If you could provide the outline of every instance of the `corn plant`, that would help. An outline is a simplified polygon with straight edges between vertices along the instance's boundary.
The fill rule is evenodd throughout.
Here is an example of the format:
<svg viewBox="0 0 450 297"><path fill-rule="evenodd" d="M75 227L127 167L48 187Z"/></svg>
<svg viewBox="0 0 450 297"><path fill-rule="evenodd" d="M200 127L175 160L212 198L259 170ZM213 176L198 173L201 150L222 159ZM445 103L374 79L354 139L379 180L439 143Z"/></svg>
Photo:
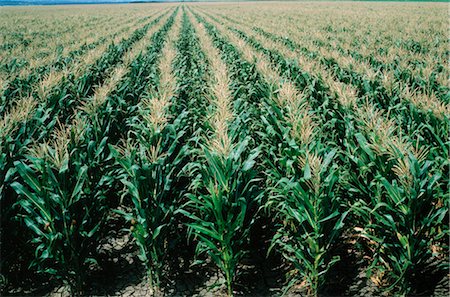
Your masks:
<svg viewBox="0 0 450 297"><path fill-rule="evenodd" d="M334 79L343 83L352 85L356 88L358 96L366 96L377 105L384 109L389 109L392 116L407 133L411 135L417 134L421 136L421 143L424 145L431 145L442 148L448 133L448 121L444 116L437 117L432 110L440 110L443 116L449 107L444 104L446 96L440 100L433 100L434 96L425 96L422 94L418 100L416 94L408 93L405 95L403 90L410 88L402 86L405 82L396 82L392 76L387 79L389 87L383 85L382 80L384 79L376 76L370 78L366 75L344 66L334 57L329 57L323 56L321 52L312 50L288 37L284 37L277 34L267 32L266 30L259 28L254 28L254 30L268 39L284 44L285 47L291 51L296 51L303 56L313 58L319 63L323 65L332 75ZM400 74L395 74L395 76L403 76ZM441 154L446 152L445 148Z"/></svg>
<svg viewBox="0 0 450 297"><path fill-rule="evenodd" d="M27 243L28 239L28 235L26 227L15 219L17 212L17 207L14 207L17 197L14 190L10 187L11 183L18 179L13 156L22 155L26 150L26 146L30 144L31 140L26 137L27 132L36 130L37 125L28 125L26 124L35 108L36 104L32 98L18 103L0 122L0 186L1 236L1 241L3 256L0 262L2 274L7 278L13 278L10 268L15 267L12 263L17 263L16 258L22 257L27 258L27 262L33 257L33 253L29 251Z"/></svg>
<svg viewBox="0 0 450 297"><path fill-rule="evenodd" d="M180 142L185 132L180 123L179 119L173 120L169 114L169 107L174 96L176 86L172 72L172 64L176 54L173 45L177 33L175 29L169 33L169 39L164 42L168 31L174 23L175 11L164 26L154 37L153 51L148 54L150 61L156 62L161 55L163 56L159 66L160 71L156 73L156 68L150 69L155 75L159 74L159 85L147 92L148 98L143 99L137 106L137 115L129 119L129 131L125 147L118 149L111 147L114 157L121 166L120 175L126 188L125 192L131 199L131 211L116 210L131 224L130 230L140 250L139 257L146 267L150 285L157 288L160 286L162 272L165 262L170 239L169 235L173 229L173 214L178 202L179 191L184 188L179 183L177 175L185 163L184 150Z"/></svg>
<svg viewBox="0 0 450 297"><path fill-rule="evenodd" d="M373 258L368 273L372 280L387 290L403 296L407 295L412 292L420 274L427 266L429 261L433 256L433 248L443 248L440 243L442 238L448 237L448 229L445 222L448 218L448 207L445 203L445 197L439 186L441 175L437 172L433 172L431 161L425 160L423 154L412 153L393 161L385 161L386 156L378 155L363 135L357 134L360 153L352 159L362 167L357 171L366 176L371 171L371 181L364 195L369 195L370 199L361 199L354 205L353 210L365 226L356 228L372 253ZM371 164L378 164L375 169L365 166L369 160ZM379 170L378 166L387 168L385 172ZM353 188L358 193L363 193ZM362 173L363 168L366 173Z"/></svg>
<svg viewBox="0 0 450 297"><path fill-rule="evenodd" d="M63 281L69 285L73 295L82 295L85 287L88 268L96 263L95 256L96 247L99 240L101 227L105 220L106 210L105 204L108 175L99 174L98 167L105 156L106 138L99 143L89 141L91 132L86 126L80 121L71 128L63 128L55 135L55 139L50 145L44 144L31 149L25 160L16 161L14 165L22 179L11 184L19 196L18 204L23 210L20 216L32 233L31 243L36 246L35 259L32 264L37 267L38 271L49 274Z"/></svg>
<svg viewBox="0 0 450 297"><path fill-rule="evenodd" d="M277 66L267 70L267 66L259 67L261 72L271 84L271 89L265 101L262 119L265 129L263 133L264 149L267 154L263 161L268 179L267 199L264 206L276 223L277 232L273 238L270 250L274 250L284 256L291 268L288 274L289 282L285 289L285 292L296 284L306 287L310 295L317 296L326 280L326 273L339 259L334 253L343 232L343 222L347 215L342 200L342 188L337 178L345 171L339 170L336 164L340 157L331 141L336 135L331 136L326 144L322 139L325 130L336 125L336 121L329 121L312 115L309 104L316 106L314 113L324 112L325 117L335 116L330 108L329 100L323 92L323 86L303 72L299 66L287 60L280 53L264 48L258 41L241 31L231 28L236 34L254 48L267 56L269 62ZM305 90L301 93L297 90L297 85ZM316 100L327 100L317 105ZM285 80L290 77L291 82Z"/></svg>
<svg viewBox="0 0 450 297"><path fill-rule="evenodd" d="M47 107L56 107L50 111L67 116L68 109L80 98L85 98L93 94L94 86L102 83L106 78L109 72L115 64L121 62L125 53L131 48L131 46L144 37L149 28L157 24L164 15L157 17L150 22L145 24L143 27L136 30L116 44L111 43L99 59L87 67L86 71L79 76L76 72L70 72L61 83L48 92L47 97L41 99L48 100ZM44 73L49 73L50 69L37 69L28 77L23 79L19 77L9 84L3 95L0 110L4 114L11 105L11 100L19 95L39 97L43 95L39 93L39 89L34 85L45 77Z"/></svg>
<svg viewBox="0 0 450 297"><path fill-rule="evenodd" d="M11 191L10 186L11 181L15 178L15 169L13 164L23 156L23 147L33 142L33 140L41 141L44 139L48 139L58 122L58 119L63 119L69 123L69 118L74 116L74 106L80 103L79 99L88 97L93 94L97 84L101 84L106 79L107 73L116 63L120 62L127 50L136 42L143 37L146 31L160 20L161 16L137 30L128 38L123 39L118 45L111 45L105 53L79 77L75 74L71 73L52 89L45 92L38 92L38 90L34 90L37 96L18 100L17 107L10 110L4 117L3 122L10 126L17 126L10 128L5 126L5 139L1 138L0 149L5 162L2 162L1 170L6 178L3 182L0 188L0 196L4 196L6 191ZM32 106L35 108L21 121L17 120L18 117L23 116L25 110L23 106Z"/></svg>
<svg viewBox="0 0 450 297"><path fill-rule="evenodd" d="M210 257L224 275L226 282L228 296L233 296L233 282L236 276L238 264L245 254L244 246L248 239L248 236L253 219L249 211L254 203L259 192L257 185L256 173L254 169L255 159L259 153L258 149L247 153L248 140L246 139L234 147L228 155L224 156L204 148L205 159L201 166L200 172L201 176L201 182L199 193L188 194L189 200L180 212L187 216L191 221L188 225L191 233L198 242L196 252L197 256L204 254Z"/></svg>
<svg viewBox="0 0 450 297"><path fill-rule="evenodd" d="M276 247L293 267L289 274L290 282L286 289L301 281L307 288L310 295L317 296L320 288L324 284L326 272L339 260L339 256L334 256L330 250L335 247L343 228L343 221L346 215L341 209L341 203L339 194L337 165L330 165L336 153L335 151L324 152L322 156L317 154L307 154L305 159L297 163L291 163L291 170L299 173L291 176L286 176L280 171L271 178L279 181L270 190L270 195L265 206L279 223L277 224L278 230L272 241L271 249ZM301 171L297 170L293 166L300 166Z"/></svg>
<svg viewBox="0 0 450 297"><path fill-rule="evenodd" d="M8 9L0 12L4 16L0 68L0 233L1 239L0 286L21 278L34 277L35 270L50 276L50 283L62 281L69 285L72 295L86 295L90 272L98 266L95 259L108 226L108 215L113 210L122 216L147 272L150 285L159 291L169 270L170 257L181 255L173 248L189 237L187 248L196 247L196 255L182 253L184 263L212 262L224 277L227 294L233 296L243 260L260 260L248 251L265 250L284 257L288 280L284 293L296 286L314 297L322 293L340 260L336 253L341 243L356 242L354 250L359 258L357 269L367 269L367 278L377 286L377 292L397 296L422 295L423 274L444 275L449 266L449 119L448 52L447 23L439 3L426 10L404 6L400 22L382 6L361 7L355 13L343 15L331 5L324 9L307 7L299 14L297 4L267 5L237 9L232 6L161 6L153 12L121 9L120 14L78 15L68 22L56 22L45 13L33 18L26 10ZM66 19L71 8L61 9L61 18ZM262 239L251 242L256 232L262 232ZM273 240L265 246L259 246L267 236ZM51 24L51 31L41 30ZM377 21L361 23L360 19Z"/></svg>
<svg viewBox="0 0 450 297"><path fill-rule="evenodd" d="M223 65L215 69L221 75L220 79L221 83L211 82L211 101L221 100L216 111L211 111L210 122L213 134L207 136L207 144L197 154L206 155L198 160L198 193L194 192L189 197L191 201L187 203L187 216L196 222L188 225L199 241L197 248L197 255L208 254L224 275L228 294L233 294L234 284L240 259L247 253L245 247L246 239L256 218L256 211L259 207L261 178L259 174L259 160L263 158L257 143L261 126L258 120L262 95L266 90L266 86L261 80L253 65L244 59L235 45L222 35L220 31L198 14L193 12L196 21L204 25L205 32L211 36L211 45L215 47ZM202 224L208 228L201 233ZM224 234L221 238L211 234ZM228 79L223 77L229 75ZM244 191L249 191L246 195Z"/></svg>
<svg viewBox="0 0 450 297"><path fill-rule="evenodd" d="M158 78L158 67L156 67L161 55L161 51L168 32L173 25L175 16L177 15L179 8L172 10L167 20L160 29L151 36L149 44L145 50L137 56L135 60L131 63L129 71L127 75L122 82L110 95L110 104L108 107L109 111L106 115L106 121L110 121L110 138L112 143L116 143L127 137L127 133L130 127L129 125L124 125L124 122L138 113L138 105L139 101L150 87L157 89L159 85Z"/></svg>
<svg viewBox="0 0 450 297"><path fill-rule="evenodd" d="M180 147L179 140L183 134L183 130L176 131L174 125L168 125L161 131L153 129L143 120L133 124L134 131L140 131L136 136L136 142L121 150L111 149L122 169L121 173L122 181L126 188L126 193L131 197L132 207L130 212L119 211L131 225L130 230L140 250L139 258L146 264L150 285L158 287L167 250L170 230L177 199L177 175L183 164L183 152Z"/></svg>
<svg viewBox="0 0 450 297"><path fill-rule="evenodd" d="M308 295L317 296L325 282L327 273L330 269L339 259L334 253L343 233L344 221L348 212L344 208L345 204L342 200L342 186L339 178L343 172L336 163L339 157L336 150L322 143L319 137L320 132L306 111L307 108L298 95L294 95L283 87L277 96L287 102L286 112L274 105L267 107L269 111L263 121L266 125L266 149L270 157L265 160L268 176L268 196L264 207L275 220L277 231L273 239L269 251L274 250L282 254L291 266L288 276L289 281L284 292L299 283L308 290ZM286 115L287 123L283 117L282 114Z"/></svg>

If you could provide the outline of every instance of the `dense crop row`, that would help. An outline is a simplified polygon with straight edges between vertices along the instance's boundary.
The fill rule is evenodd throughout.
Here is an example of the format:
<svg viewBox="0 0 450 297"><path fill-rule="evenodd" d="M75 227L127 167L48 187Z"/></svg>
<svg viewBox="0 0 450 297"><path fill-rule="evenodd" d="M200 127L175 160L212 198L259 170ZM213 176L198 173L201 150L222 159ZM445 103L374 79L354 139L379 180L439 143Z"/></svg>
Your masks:
<svg viewBox="0 0 450 297"><path fill-rule="evenodd" d="M50 275L51 285L66 284L73 295L90 294L91 278L96 272L109 273L104 244L130 235L130 247L146 272L145 279L154 294L165 293L165 287L185 269L200 270L206 267L219 273L218 285L224 295L250 294L242 278L258 257L273 259L257 266L277 271L283 292L316 296L323 293L351 294L345 284L351 276L344 274L349 271L364 273L364 281L377 292L398 295L429 293L448 268L449 215L448 86L438 78L444 73L441 41L392 40L396 35L375 42L366 36L368 45L396 43L390 54L374 53L349 42L349 34L360 35L354 24L343 21L344 27L325 26L325 31L308 39L305 28L295 33L270 20L266 25L248 4L238 13L229 10L232 5L162 6L129 23L125 14L115 30L81 45L73 43L68 51L59 51L56 59L13 67L15 51L22 46L9 39L11 57L2 60L8 83L3 87L0 111L0 176L2 271L5 290L13 290L18 278L28 278L35 273ZM104 25L119 17L90 19L81 31ZM421 72L411 66L414 61L390 56L407 52L416 58ZM440 56L435 60L422 56L429 52ZM431 76L422 75L425 69L434 69Z"/></svg>
<svg viewBox="0 0 450 297"><path fill-rule="evenodd" d="M396 138L392 121L384 123L375 107L366 104L361 108L356 107L356 121L368 134L364 135L354 130L351 117L342 118L341 114L354 112L340 109L333 118L326 122L343 120L341 124L347 126L343 140L349 142L340 145L346 147L343 158L344 162L357 165L349 168L350 183L347 187L351 195L346 195L349 202L356 198L356 202L352 207L358 218L363 218L360 224L368 226L371 234L367 234L368 230L356 227L363 232L362 237L369 236L374 245L382 246L389 243L393 248L389 250L383 249L377 265L372 267L371 271L385 271L386 267L393 270L387 278L393 279L395 284L400 283L399 290L409 290L412 272L427 260L422 257L430 256L429 245L433 240L431 236L443 221L446 214L446 208L426 209L438 201L444 201L445 193L440 191L437 181L442 178L444 189L447 188L448 180L445 176L447 162L441 159L442 153L430 154L422 144L420 151L417 145L413 147L406 143L407 139ZM291 69L296 66L289 65L278 52L266 49L254 39L249 38L241 31L232 29L258 50L262 50L283 73L284 64ZM387 192L373 189L373 183L381 178L380 183L385 187ZM278 127L271 132L273 137L280 126L281 121L275 118L273 126ZM422 166L430 174L436 174L430 177L421 176ZM336 189L324 196L329 199L340 192ZM289 185L293 185L300 176L283 186L283 190L289 189ZM302 72L300 68L288 72L288 77ZM382 135L375 129L383 127L388 134ZM339 92L339 96L350 96L356 97L358 93L350 94ZM316 156L316 171L320 166L322 159ZM301 157L299 166L310 169ZM373 175L367 184L367 174L371 170ZM403 222L402 227L394 226L393 222ZM365 137L370 137L373 143L367 144ZM333 202L327 202L329 209L333 210ZM435 169L427 170L434 160ZM368 202L363 196L376 197ZM314 133L314 125L308 124L308 128ZM332 231L320 233L329 235L333 239ZM287 202L284 197L295 195L284 193L283 202ZM285 170L279 179L292 170ZM287 206L283 206L278 213L283 213ZM420 181L417 186L413 186L413 180ZM325 158L324 169L330 161ZM305 83L305 78L301 77L300 84ZM294 152L301 153L301 149L296 148ZM421 196L420 204L417 204L418 196ZM336 211L330 218L337 215L340 211ZM287 138L285 134L278 143ZM328 147L333 147L334 143L329 143ZM273 167L283 168L282 164ZM306 200L314 202L309 196ZM345 101L354 99L346 97ZM315 176L308 171L307 175ZM379 223L373 225L374 220ZM319 98L323 95L313 96ZM301 116L297 110L296 115ZM397 208L404 209L399 212ZM393 178L392 184L388 183ZM372 147L377 151L371 151ZM297 209L303 208L297 205ZM393 238L389 239L389 233ZM389 216L387 221L385 216Z"/></svg>
<svg viewBox="0 0 450 297"><path fill-rule="evenodd" d="M68 56L59 56L53 61L46 65L43 65L32 69L30 75L23 74L17 77L11 76L14 72L11 70L8 71L9 77L12 77L9 82L5 82L5 84L2 96L2 106L8 106L6 100L10 100L17 97L32 96L32 87L43 80L48 79L53 75L67 69L84 57L87 53L112 40L118 35L123 32L129 34L128 29L128 25L125 28L108 36L104 36L89 44L84 44L79 48L68 53ZM149 17L143 20L141 21L146 21ZM5 112L3 109L1 113Z"/></svg>

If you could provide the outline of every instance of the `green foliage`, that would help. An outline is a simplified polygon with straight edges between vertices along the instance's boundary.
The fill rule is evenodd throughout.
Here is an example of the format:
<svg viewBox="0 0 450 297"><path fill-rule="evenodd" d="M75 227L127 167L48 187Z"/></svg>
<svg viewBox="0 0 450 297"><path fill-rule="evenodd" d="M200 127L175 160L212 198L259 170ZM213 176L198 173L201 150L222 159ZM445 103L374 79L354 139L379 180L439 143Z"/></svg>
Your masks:
<svg viewBox="0 0 450 297"><path fill-rule="evenodd" d="M186 132L181 127L179 119L169 124L157 123L151 121L153 111L142 103L130 106L136 109L133 116L129 118L127 127L115 127L123 131L128 131L125 147L110 147L113 156L120 167L118 171L121 181L125 187L125 196L131 199L131 209L117 209L116 212L124 216L127 222L131 224L130 230L139 248L139 258L145 264L151 286L159 287L168 248L170 232L173 228L174 211L178 204L179 192L182 188L179 184L177 175L185 163L184 157L185 153L180 142ZM177 11L176 9L161 29L152 36L152 46L146 55L140 55L136 60L129 77L124 81L124 85L119 92L143 92L142 80L147 78L136 74L133 70L139 70L138 74L142 75L142 71L147 71L156 76L155 64L159 59L168 31L172 27ZM157 100L160 93L150 90L147 100ZM116 92L112 100L120 105L123 99ZM158 90L163 92L168 90Z"/></svg>
<svg viewBox="0 0 450 297"><path fill-rule="evenodd" d="M290 285L286 289L300 281L305 281L311 295L317 296L320 288L324 284L326 273L339 258L338 256L333 256L333 249L339 241L347 211L343 212L341 199L339 195L340 189L338 183L339 175L336 164L332 165L336 151L325 151L317 155L309 155L302 165L292 159L285 163L287 176L280 169L272 168L270 178L275 184L269 189L270 195L265 206L277 221L278 230L272 241L271 249L275 247L292 265Z"/></svg>
<svg viewBox="0 0 450 297"><path fill-rule="evenodd" d="M232 284L236 276L237 266L245 253L244 246L247 241L253 219L249 211L256 202L256 198L259 193L256 177L257 173L254 168L258 150L247 152L248 138L234 147L228 156L223 156L204 148L205 159L202 163L200 171L201 178L198 193L188 194L189 200L180 212L187 216L191 221L188 225L191 232L197 242L196 256L207 254L219 268L225 276L228 294L233 296Z"/></svg>
<svg viewBox="0 0 450 297"><path fill-rule="evenodd" d="M293 286L305 287L310 295L318 296L326 286L339 258L337 249L352 240L359 251L369 279L389 294L406 295L415 293L422 272L432 267L440 271L448 270L449 168L448 147L449 117L441 114L449 100L449 87L442 85L443 57L436 57L433 68L413 59L405 64L397 57L387 64L381 60L387 55L365 56L356 49L364 40L345 45L331 38L347 30L327 24L322 29L330 33L329 40L313 40L312 44L336 51L336 56L308 48L310 44L301 44L294 39L259 28L237 27L233 18L183 7L168 9L150 21L144 17L141 27L117 43L110 45L100 57L80 73L65 73L62 80L43 93L39 86L49 73L64 71L98 46L111 40L107 36L62 56L63 49L59 48L56 62L33 69L28 76L14 76L31 62L18 59L1 61L0 70L9 74L1 96L0 115L6 120L0 123L9 132L0 134L0 188L2 249L8 248L8 257L1 257L2 271L16 260L9 257L24 238L31 243L25 248L34 254L33 268L67 282L73 295L84 295L90 271L96 265L96 253L108 227L108 215L113 211L123 217L137 247L139 259L145 264L151 287L160 287L175 246L184 241L193 252L184 259L189 264L205 263L208 257L224 276L228 295L233 295L236 290L244 257L250 257L252 228L262 223L272 242L261 248L284 257L288 280L284 293ZM231 143L223 151L208 142L214 135L212 85L208 85L209 66L187 13L188 9L206 30L226 67L229 99L225 121L219 130ZM125 54L167 15L167 21L148 39L148 46L129 64L115 87L109 90L96 110L80 109L124 62ZM164 90L158 65L169 33L180 10L183 15L180 35L176 43L171 75L176 81L171 90ZM432 52L433 42L425 44L411 38L393 41L397 47L417 56ZM3 46L5 50L30 43L25 34L17 33L17 44L8 42ZM341 56L365 63L362 68L346 66L338 60ZM405 97L405 86L417 93L416 102ZM246 60L252 50L266 62ZM286 57L282 47L299 54L299 59ZM15 101L29 96L31 101L15 105ZM324 75L308 72L314 66ZM272 67L270 74L263 73L266 66ZM152 104L164 101L164 109ZM234 36L230 41L222 28ZM264 80L275 73L276 79Z"/></svg>
<svg viewBox="0 0 450 297"><path fill-rule="evenodd" d="M358 140L361 145L352 161L359 167L354 173L356 182L356 174L362 174L366 175L370 172L369 184L362 188L352 188L355 192L363 195L352 208L363 227L358 228L373 256L372 263L369 269L369 275L374 275L387 289L406 296L413 288L412 283L417 281L418 274L425 269L432 256L432 245L438 246L442 245L442 239L448 236L448 228L444 228L448 215L448 207L444 202L449 194L443 194L438 186L442 175L431 170L432 162L419 160L412 154L405 156L404 160L383 172L382 168L389 164L383 160L384 156L379 156L368 146L364 136L357 134ZM401 175L389 175L388 170L401 170ZM373 164L372 168L368 167L364 164ZM367 161L360 161L365 157Z"/></svg>
<svg viewBox="0 0 450 297"><path fill-rule="evenodd" d="M173 213L177 204L178 191L177 186L177 175L183 164L183 152L180 148L179 139L184 135L182 130L177 132L174 125L166 126L163 131L156 131L149 129L147 123L140 121L132 125L135 134L133 138L137 141L120 153L115 149L111 148L114 156L122 168L121 173L122 181L126 188L126 194L131 198L132 208L130 212L117 210L131 225L130 230L140 250L139 257L147 267L151 285L159 286L163 266L168 246L168 235L174 218Z"/></svg>
<svg viewBox="0 0 450 297"><path fill-rule="evenodd" d="M98 143L90 142L90 131L82 127L73 127L65 134L60 134L54 144L37 147L27 155L25 160L15 162L15 166L21 178L20 182L13 182L12 187L20 197L17 203L22 210L21 217L32 232L31 242L36 248L34 265L37 266L39 272L47 273L63 280L69 284L73 295L82 295L89 267L96 263L95 256L96 247L101 236L99 231L105 222L107 208L105 204L108 176L99 174L98 167L106 157L104 153L106 146L106 138Z"/></svg>
<svg viewBox="0 0 450 297"><path fill-rule="evenodd" d="M117 45L111 44L106 51L84 74L77 78L73 75L69 75L68 81L64 80L61 85L55 87L49 96L51 98L40 98L44 100L48 99L51 102L56 100L59 107L63 107L73 100L67 100L68 96L77 98L92 94L92 87L102 82L105 78L111 66L118 62L126 51L136 42L143 37L150 27L154 26L165 15L161 15L135 31L129 36L120 41ZM62 57L52 64L39 67L35 69L26 77L17 76L10 82L1 97L0 106L0 115L4 115L9 110L14 99L22 97L33 96L39 99L39 93L36 85L46 77L51 71L61 71L66 68L67 64L72 64L74 59L78 59L89 50L91 50L109 41L111 38L102 38L92 43L84 46L79 49L70 53L67 57ZM56 107L54 111L59 111ZM148 20L145 17L144 21Z"/></svg>

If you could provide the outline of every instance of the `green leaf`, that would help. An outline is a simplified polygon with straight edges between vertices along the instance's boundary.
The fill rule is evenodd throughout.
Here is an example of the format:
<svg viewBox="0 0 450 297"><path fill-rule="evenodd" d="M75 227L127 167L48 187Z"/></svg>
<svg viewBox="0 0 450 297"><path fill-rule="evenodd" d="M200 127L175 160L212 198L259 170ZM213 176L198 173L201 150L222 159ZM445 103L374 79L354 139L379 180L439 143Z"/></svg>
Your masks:
<svg viewBox="0 0 450 297"><path fill-rule="evenodd" d="M319 223L322 223L332 219L333 218L337 216L339 216L339 211L336 211L334 212L328 216L320 220Z"/></svg>
<svg viewBox="0 0 450 297"><path fill-rule="evenodd" d="M25 217L24 219L25 223L27 226L29 228L38 235L40 236L47 237L47 235L40 230L40 229L33 220L28 217Z"/></svg>
<svg viewBox="0 0 450 297"><path fill-rule="evenodd" d="M48 221L52 221L51 217L49 213L46 209L44 209L43 201L41 201L40 197L32 193L27 189L23 186L17 182L12 182L11 186L17 193L18 194L24 196L30 201L39 209L41 213L47 220Z"/></svg>
<svg viewBox="0 0 450 297"><path fill-rule="evenodd" d="M14 164L21 177L23 178L25 182L31 189L37 193L41 193L41 188L40 184L36 178L34 177L34 173L30 167L26 165L19 161L15 161Z"/></svg>
<svg viewBox="0 0 450 297"><path fill-rule="evenodd" d="M165 225L160 225L162 226L158 226L153 233L152 238L153 240L157 240L156 239L159 235L163 227L164 229Z"/></svg>
<svg viewBox="0 0 450 297"><path fill-rule="evenodd" d="M355 136L360 146L372 160L375 159L375 156L370 148L366 138L360 133L356 133Z"/></svg>
<svg viewBox="0 0 450 297"><path fill-rule="evenodd" d="M189 227L195 230L195 233L200 234L204 234L204 235L220 241L221 240L221 236L217 232L215 229L209 229L204 226L196 224L188 224Z"/></svg>
<svg viewBox="0 0 450 297"><path fill-rule="evenodd" d="M255 160L258 156L260 152L259 150L255 150L247 159L244 163L242 169L243 171L247 171L249 170L253 167L256 162Z"/></svg>
<svg viewBox="0 0 450 297"><path fill-rule="evenodd" d="M81 195L83 188L85 182L87 177L87 169L88 169L87 165L83 165L78 173L78 176L76 184L71 195L71 202L74 203L80 200L81 199Z"/></svg>

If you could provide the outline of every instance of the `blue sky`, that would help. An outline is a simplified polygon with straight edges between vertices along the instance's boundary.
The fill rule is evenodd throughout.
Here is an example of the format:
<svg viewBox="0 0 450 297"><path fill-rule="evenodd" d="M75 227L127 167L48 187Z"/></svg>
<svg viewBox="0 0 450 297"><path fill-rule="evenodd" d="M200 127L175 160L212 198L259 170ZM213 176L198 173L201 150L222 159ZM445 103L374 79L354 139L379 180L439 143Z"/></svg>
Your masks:
<svg viewBox="0 0 450 297"><path fill-rule="evenodd" d="M137 0L0 0L0 5L17 4L35 4L39 5L40 4L52 4L52 3L56 4L61 3L94 3L99 2L103 3L108 2L114 3L115 2L132 2ZM147 1L153 1L151 0L144 0Z"/></svg>
<svg viewBox="0 0 450 297"><path fill-rule="evenodd" d="M3 0L0 2L67 2L64 0ZM124 0L87 0L90 2L124 2ZM66 0L71 2L86 2L85 0Z"/></svg>

